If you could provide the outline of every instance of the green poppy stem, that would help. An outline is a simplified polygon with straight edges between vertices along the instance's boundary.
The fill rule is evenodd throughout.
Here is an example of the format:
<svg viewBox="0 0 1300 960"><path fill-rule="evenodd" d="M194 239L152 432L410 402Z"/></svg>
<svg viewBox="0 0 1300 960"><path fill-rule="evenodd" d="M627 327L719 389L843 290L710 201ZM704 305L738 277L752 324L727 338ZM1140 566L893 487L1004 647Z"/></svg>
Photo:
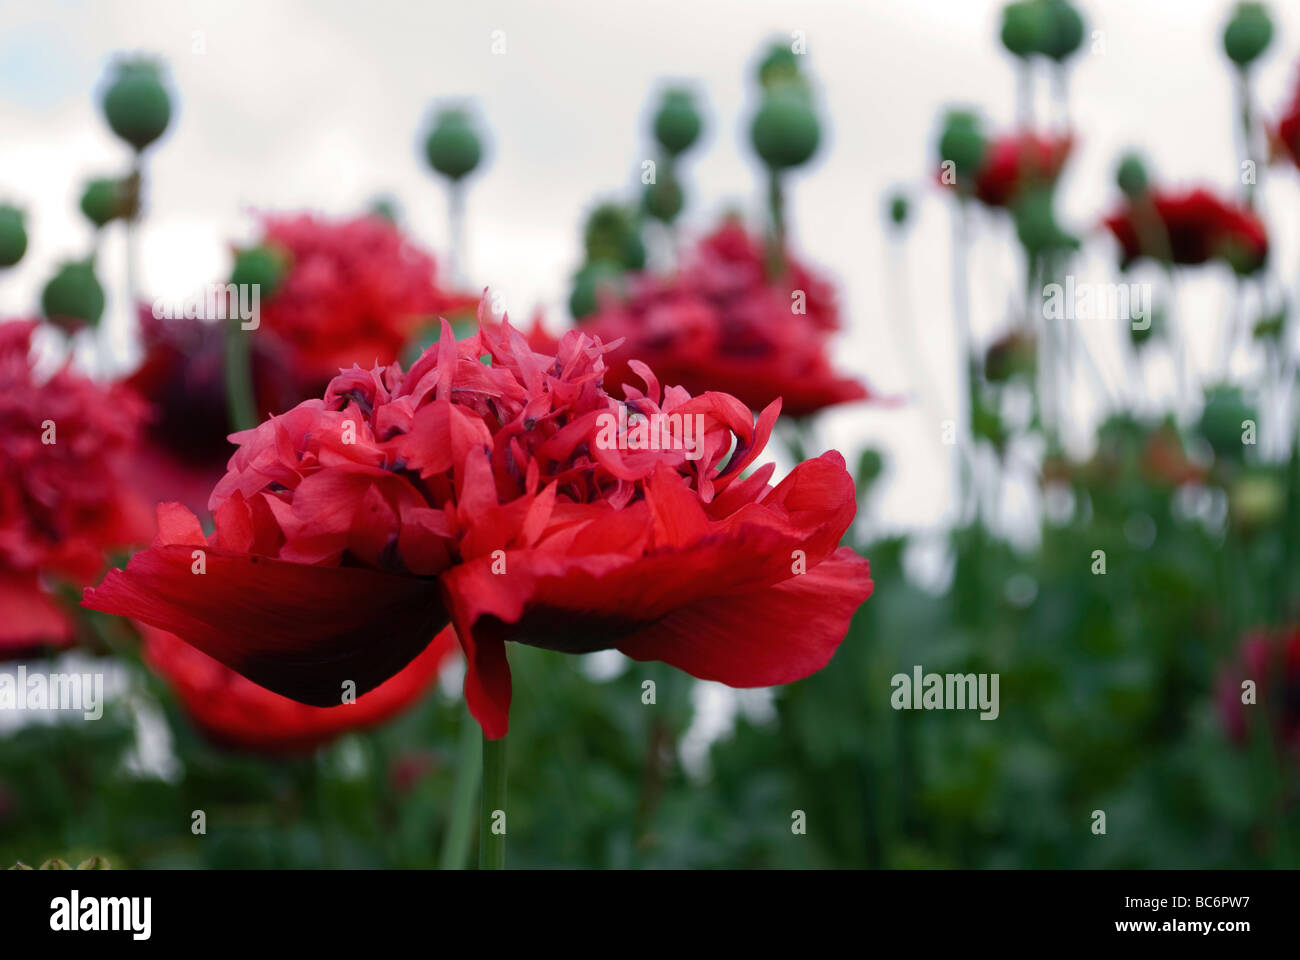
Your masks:
<svg viewBox="0 0 1300 960"><path fill-rule="evenodd" d="M768 201L771 223L771 232L769 238L769 274L773 279L785 274L786 221L784 192L780 172L773 168L769 168Z"/></svg>
<svg viewBox="0 0 1300 960"><path fill-rule="evenodd" d="M127 178L134 196L129 213L124 220L124 251L126 311L125 328L129 335L133 335L136 328L139 297L138 248L138 235L143 189L143 155L138 150L134 155L131 172Z"/></svg>
<svg viewBox="0 0 1300 960"><path fill-rule="evenodd" d="M506 741L504 737L496 740L491 740L484 736L483 741L483 784L480 825L479 870L491 869L498 870L505 868L506 834L507 765ZM495 832L499 823L500 832Z"/></svg>
<svg viewBox="0 0 1300 960"><path fill-rule="evenodd" d="M251 429L257 426L258 420L253 392L251 369L250 331L242 330L240 320L236 317L225 321L225 382L228 417L232 430L239 431Z"/></svg>
<svg viewBox="0 0 1300 960"><path fill-rule="evenodd" d="M448 189L449 234L449 275L452 282L459 287L464 285L465 255L464 243L465 207L464 185L462 179L449 180Z"/></svg>
<svg viewBox="0 0 1300 960"><path fill-rule="evenodd" d="M440 857L440 869L462 869L466 866L472 838L474 806L481 776L483 759L478 724L466 709L462 722L462 727L457 752L457 762L452 797L452 810Z"/></svg>

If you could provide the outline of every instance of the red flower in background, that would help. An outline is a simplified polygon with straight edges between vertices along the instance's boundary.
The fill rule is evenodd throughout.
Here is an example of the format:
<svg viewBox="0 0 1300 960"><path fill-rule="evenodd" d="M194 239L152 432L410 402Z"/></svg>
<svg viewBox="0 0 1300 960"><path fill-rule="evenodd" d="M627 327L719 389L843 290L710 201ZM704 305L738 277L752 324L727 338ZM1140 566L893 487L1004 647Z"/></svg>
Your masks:
<svg viewBox="0 0 1300 960"><path fill-rule="evenodd" d="M1257 631L1245 636L1236 659L1221 675L1219 686L1219 703L1221 716L1230 737L1239 742L1247 740L1253 722L1267 722L1272 726L1274 740L1280 750L1300 752L1300 629L1292 628L1275 632ZM1248 680L1255 683L1255 703L1247 705L1242 702L1242 683Z"/></svg>
<svg viewBox="0 0 1300 960"><path fill-rule="evenodd" d="M802 463L773 488L771 465L742 476L766 442L780 409L773 403L758 419L734 396L661 387L645 365L632 362L646 384L616 401L602 389L604 346L576 330L564 335L556 356L537 355L507 323L457 343L445 321L442 338L405 374L399 365L346 371L335 379L325 394L236 437L241 446L211 500L217 528L205 539L193 514L176 504L160 508L159 540L86 594L85 605L167 629L260 685L307 704L333 706L345 681L364 694L409 663L450 620L467 655L466 701L490 738L506 734L511 689L506 640L567 652L617 648L636 660L662 660L698 677L746 687L792 682L824 666L846 633L852 614L872 591L867 561L837 544L857 512L853 483L836 452ZM680 445L647 449L610 423L663 413L678 416ZM205 558L203 574L193 572L196 555Z"/></svg>
<svg viewBox="0 0 1300 960"><path fill-rule="evenodd" d="M263 414L282 411L322 393L332 376L355 363L387 363L397 359L421 327L440 312L473 308L478 299L449 294L438 287L434 259L411 244L387 219L369 216L334 223L307 215L265 218L265 240L286 255L286 270L275 292L260 301L260 327L247 332L256 409ZM135 481L154 503L175 499L200 512L234 449L226 437L234 431L227 409L223 321L212 318L156 318L148 307L140 307L140 330L146 357L127 382L152 405L144 443L134 463Z"/></svg>
<svg viewBox="0 0 1300 960"><path fill-rule="evenodd" d="M1296 165L1300 167L1300 83L1297 84L1293 97L1282 117L1271 132L1274 155L1280 155L1284 151Z"/></svg>
<svg viewBox="0 0 1300 960"><path fill-rule="evenodd" d="M1025 186L1051 184L1057 180L1070 154L1074 140L1071 136L1054 137L1025 132L1002 136L990 144L975 180L975 194L980 201L991 207L1010 207Z"/></svg>
<svg viewBox="0 0 1300 960"><path fill-rule="evenodd" d="M1208 472L1204 466L1193 461L1187 454L1176 427L1167 422L1151 432L1146 439L1142 454L1141 467L1144 478L1150 483L1173 487L1202 482L1206 479Z"/></svg>
<svg viewBox="0 0 1300 960"><path fill-rule="evenodd" d="M829 336L838 329L839 321L832 286L787 255L787 273L779 280L769 279L765 246L736 220L730 220L702 241L688 264L668 278L648 274L631 276L626 298L607 298L598 313L579 322L583 330L607 343L625 341L608 355L607 384L637 385L641 380L631 361L643 361L664 383L680 385L693 394L715 389L736 396L755 411L779 399L787 416L804 416L836 404L867 398L869 393L858 381L836 374L829 361ZM794 291L802 291L804 313L795 312Z"/></svg>
<svg viewBox="0 0 1300 960"><path fill-rule="evenodd" d="M202 319L159 319L143 305L139 311L141 338L145 353L142 363L124 382L150 404L142 440L129 465L133 483L152 504L176 499L197 512L204 510L212 488L222 475L234 447L227 438L233 432L226 393L224 335L220 322ZM250 358L257 409L269 411L285 410L307 397L312 388L295 380L290 362L274 339L251 334Z"/></svg>
<svg viewBox="0 0 1300 960"><path fill-rule="evenodd" d="M147 542L153 532L149 510L124 481L143 408L137 397L121 387L104 388L65 367L46 380L37 380L30 356L34 322L0 323L0 610L0 657L20 656L46 645L64 646L72 641L75 627L48 590L61 580L81 587L100 574L105 564L105 551Z"/></svg>
<svg viewBox="0 0 1300 960"><path fill-rule="evenodd" d="M1265 262L1268 250L1268 236L1262 221L1248 208L1223 201L1204 189L1198 188L1182 192L1154 191L1134 201L1130 201L1104 222L1120 243L1125 264L1141 256L1172 260L1174 264L1197 265L1220 257L1242 272L1252 272Z"/></svg>
<svg viewBox="0 0 1300 960"><path fill-rule="evenodd" d="M339 709L308 706L261 687L168 632L139 623L145 659L152 668L168 681L198 728L219 745L272 754L284 754L310 750L346 732L379 725L418 702L437 680L438 674L456 643L453 630L445 629L414 660L393 677Z"/></svg>
<svg viewBox="0 0 1300 960"><path fill-rule="evenodd" d="M275 292L261 303L261 329L274 336L284 348L294 369L307 383L314 379L315 395L341 367L393 363L418 331L441 315L475 308L479 298L449 294L439 287L434 258L414 245L389 220L371 215L333 222L306 213L288 216L264 216L262 243L286 253L289 265Z"/></svg>

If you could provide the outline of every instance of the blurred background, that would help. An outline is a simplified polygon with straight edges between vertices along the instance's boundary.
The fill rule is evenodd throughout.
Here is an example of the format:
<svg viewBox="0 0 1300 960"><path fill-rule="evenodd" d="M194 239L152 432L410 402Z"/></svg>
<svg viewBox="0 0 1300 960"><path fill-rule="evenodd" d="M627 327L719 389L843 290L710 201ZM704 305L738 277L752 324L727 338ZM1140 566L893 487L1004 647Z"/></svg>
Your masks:
<svg viewBox="0 0 1300 960"><path fill-rule="evenodd" d="M181 365L152 396L163 341L143 313L239 275L240 253L292 249L295 271L312 242L341 258L388 241L307 239L263 219L308 212L334 224L381 211L409 246L436 260L437 311L463 314L484 290L540 343L575 323L638 323L638 273L704 286L721 256L707 240L737 214L758 247L783 234L790 268L762 281L774 289L806 267L835 301L805 338L824 360L794 372L780 395L834 372L870 393L812 402L784 422L768 455L779 467L835 447L859 479L860 513L852 544L871 560L876 587L830 667L789 689L738 692L604 654L576 658L512 648L517 701L511 740L511 865L623 867L1295 867L1300 860L1296 762L1300 745L1300 502L1294 301L1300 270L1297 80L1300 75L1300 7L1199 0L1048 2L665 2L643 10L612 3L114 3L0 4L0 202L22 212L26 252L0 273L0 319L47 318L33 337L48 370L63 356L100 388L123 380L174 415L172 438L224 414L202 365ZM100 721L0 713L0 863L104 855L116 866L464 866L447 842L463 793L458 655L430 664L422 687L374 710L370 729L324 729L309 719L281 744L248 733L275 708L209 709L233 688L123 622L95 618L50 666L48 646L0 664L106 672L110 700ZM1000 674L1001 716L892 709L890 677L919 663L926 671ZM148 55L170 100L164 130L137 151L104 115L124 55ZM1054 325L1042 308L1049 284L1102 292L1133 282L1151 298L1148 318L1103 314ZM63 322L47 286L63 264L90 252L104 304L89 325ZM819 130L808 158L773 160L800 130L797 117L765 151L751 122L790 87ZM427 140L449 109L463 111L482 153L463 177ZM680 152L655 131L668 94L686 92L701 132ZM595 284L603 236L630 228L649 251ZM650 159L683 190L682 211L654 212L642 175ZM86 209L87 182L103 176L125 185L98 229ZM40 569L42 589L67 597L67 577ZM395 283L376 253L365 269L386 290ZM641 682L658 680L659 709L640 703ZM156 470L184 500L192 478ZM791 833L794 810L807 812L807 834ZM634 225L596 213L621 204Z"/></svg>

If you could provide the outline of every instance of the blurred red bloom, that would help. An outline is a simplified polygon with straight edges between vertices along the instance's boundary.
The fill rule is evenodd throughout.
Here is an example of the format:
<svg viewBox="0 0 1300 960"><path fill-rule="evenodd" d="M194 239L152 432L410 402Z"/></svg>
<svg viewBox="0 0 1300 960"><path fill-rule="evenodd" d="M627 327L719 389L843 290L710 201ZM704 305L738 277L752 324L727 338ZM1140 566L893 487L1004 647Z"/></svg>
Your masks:
<svg viewBox="0 0 1300 960"><path fill-rule="evenodd" d="M1189 458L1176 428L1167 422L1151 432L1145 442L1142 456L1141 467L1144 476L1149 482L1174 487L1205 481L1208 472L1206 468Z"/></svg>
<svg viewBox="0 0 1300 960"><path fill-rule="evenodd" d="M698 677L745 687L792 682L824 666L846 633L852 614L872 591L867 561L837 545L857 512L853 482L836 452L800 464L776 487L768 485L772 464L743 476L768 439L780 409L775 402L757 418L734 396L662 388L650 369L633 360L646 389L625 388L626 401L615 400L602 389L604 345L576 330L563 336L556 356L537 355L506 322L457 343L445 321L442 336L404 375L400 365L342 372L325 394L234 438L241 445L210 501L217 527L206 539L192 513L177 504L160 507L158 541L86 594L85 605L168 629L262 686L309 705L335 706L344 681L363 694L402 669L451 620L467 656L467 704L490 738L506 734L511 689L506 640L572 653L615 647L636 660L662 660ZM679 431L651 444L645 424L671 424L675 416Z"/></svg>
<svg viewBox="0 0 1300 960"><path fill-rule="evenodd" d="M370 216L335 222L304 215L264 217L264 242L286 254L287 268L276 292L260 301L260 327L248 332L256 410L263 414L282 411L322 393L332 376L352 365L395 361L418 332L441 312L473 309L478 298L449 294L438 287L434 259L414 246L387 220ZM213 318L159 318L147 307L140 307L140 330L146 358L128 381L152 406L144 444L134 463L136 481L154 503L175 499L200 512L232 452L225 377L224 321Z"/></svg>
<svg viewBox="0 0 1300 960"><path fill-rule="evenodd" d="M1279 749L1300 752L1300 629L1289 628L1276 631L1254 631L1244 638L1234 661L1221 675L1218 689L1220 713L1229 736L1240 743L1246 740L1254 722L1268 722L1273 730L1273 739ZM1244 681L1254 681L1254 703L1243 703Z"/></svg>
<svg viewBox="0 0 1300 960"><path fill-rule="evenodd" d="M703 240L686 266L671 276L637 275L630 277L626 298L607 298L598 313L579 322L582 329L606 343L625 342L608 356L607 384L636 385L640 380L630 361L643 361L666 384L680 385L692 393L716 390L732 394L756 411L779 399L787 416L805 416L832 405L867 398L868 392L860 382L835 373L829 361L829 336L838 329L839 321L832 286L787 255L785 276L770 279L762 240L747 233L740 221L730 220Z"/></svg>
<svg viewBox="0 0 1300 960"><path fill-rule="evenodd" d="M310 750L347 732L379 725L418 702L437 680L438 674L456 643L453 630L446 628L408 665L384 683L339 709L307 706L259 686L170 633L139 623L145 660L169 683L197 727L218 745L270 754L285 754Z"/></svg>
<svg viewBox="0 0 1300 960"><path fill-rule="evenodd" d="M1057 180L1073 146L1073 138L1069 136L1056 137L1025 132L1002 136L989 145L975 182L975 194L980 201L991 207L1010 207L1024 188L1035 185L1049 185Z"/></svg>
<svg viewBox="0 0 1300 960"><path fill-rule="evenodd" d="M105 551L147 542L153 530L148 508L130 489L124 478L143 408L138 398L122 387L104 388L64 366L43 382L34 373L29 351L35 322L0 323L0 610L0 657L20 656L46 645L64 646L73 641L74 625L47 590L59 581L81 586L93 580L105 567Z"/></svg>
<svg viewBox="0 0 1300 960"><path fill-rule="evenodd" d="M1300 82L1298 82L1292 98L1283 115L1270 134L1275 155L1279 155L1284 151L1296 165L1300 167Z"/></svg>
<svg viewBox="0 0 1300 960"><path fill-rule="evenodd" d="M439 287L434 259L407 239L397 227L384 218L369 215L335 222L307 214L263 217L263 243L288 255L288 267L275 292L261 303L261 325L284 345L295 369L307 380L315 378L318 391L341 367L394 363L419 329L441 315L474 308L479 298L450 294Z"/></svg>
<svg viewBox="0 0 1300 960"><path fill-rule="evenodd" d="M155 318L149 307L139 308L141 338L145 353L142 363L125 382L148 402L149 409L140 446L129 463L133 482L152 504L176 499L197 512L204 510L212 488L222 475L234 447L227 438L232 433L226 393L224 338L220 321L195 318ZM301 383L293 376L291 363L274 339L253 335L249 348L257 410L282 411L321 390L321 382Z"/></svg>
<svg viewBox="0 0 1300 960"><path fill-rule="evenodd" d="M1223 201L1203 188L1180 192L1155 191L1135 201L1130 201L1104 222L1120 243L1125 264L1141 256L1161 259L1170 258L1174 264L1195 265L1220 257L1242 272L1252 272L1264 263L1268 250L1268 237L1263 222L1248 208Z"/></svg>

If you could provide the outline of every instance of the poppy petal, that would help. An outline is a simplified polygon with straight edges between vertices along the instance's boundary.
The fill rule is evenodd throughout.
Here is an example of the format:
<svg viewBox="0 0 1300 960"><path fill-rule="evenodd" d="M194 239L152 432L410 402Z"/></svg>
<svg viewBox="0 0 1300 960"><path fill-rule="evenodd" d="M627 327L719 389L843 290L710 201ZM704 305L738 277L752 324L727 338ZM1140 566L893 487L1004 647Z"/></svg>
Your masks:
<svg viewBox="0 0 1300 960"><path fill-rule="evenodd" d="M408 664L449 621L436 588L430 581L363 568L311 566L187 545L156 546L136 554L124 570L111 570L101 586L86 591L82 606L133 618L178 635L210 656L274 692L314 706L335 706L348 690L359 696L378 686ZM205 572L196 573L200 548Z"/></svg>
<svg viewBox="0 0 1300 960"><path fill-rule="evenodd" d="M848 631L853 612L870 596L873 587L867 560L842 547L833 556L804 574L795 576L781 583L742 594L707 598L673 612L654 625L619 643L618 650L638 661L660 660L703 680L718 681L734 687L771 686L801 679L825 666Z"/></svg>

